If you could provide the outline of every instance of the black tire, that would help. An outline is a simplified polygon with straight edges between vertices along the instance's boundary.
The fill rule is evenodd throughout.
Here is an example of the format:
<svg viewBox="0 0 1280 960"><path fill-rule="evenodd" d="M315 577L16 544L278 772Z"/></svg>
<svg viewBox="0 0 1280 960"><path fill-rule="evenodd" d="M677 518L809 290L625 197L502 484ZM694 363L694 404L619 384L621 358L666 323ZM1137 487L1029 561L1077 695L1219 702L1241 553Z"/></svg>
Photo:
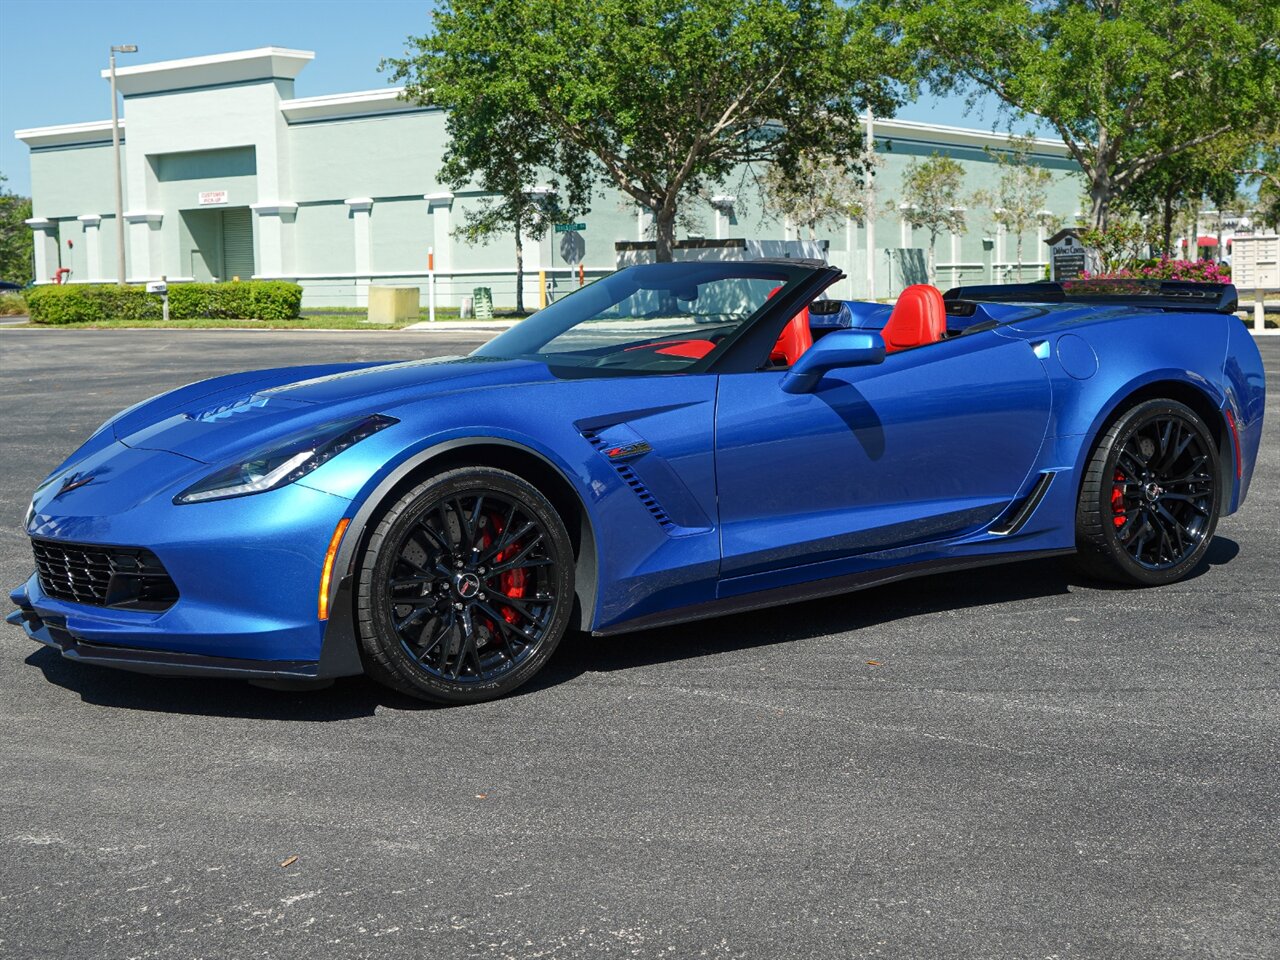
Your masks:
<svg viewBox="0 0 1280 960"><path fill-rule="evenodd" d="M574 561L571 543L561 518L540 491L516 475L486 466L447 470L409 490L379 520L362 555L356 589L356 621L367 672L378 681L417 698L441 704L473 703L505 696L532 678L547 663L567 628L573 603Z"/></svg>
<svg viewBox="0 0 1280 960"><path fill-rule="evenodd" d="M1085 470L1076 512L1077 565L1087 576L1131 585L1158 586L1181 580L1200 564L1214 535L1220 511L1218 447L1209 428L1192 409L1174 400L1156 399L1143 402L1125 411L1099 438Z"/></svg>

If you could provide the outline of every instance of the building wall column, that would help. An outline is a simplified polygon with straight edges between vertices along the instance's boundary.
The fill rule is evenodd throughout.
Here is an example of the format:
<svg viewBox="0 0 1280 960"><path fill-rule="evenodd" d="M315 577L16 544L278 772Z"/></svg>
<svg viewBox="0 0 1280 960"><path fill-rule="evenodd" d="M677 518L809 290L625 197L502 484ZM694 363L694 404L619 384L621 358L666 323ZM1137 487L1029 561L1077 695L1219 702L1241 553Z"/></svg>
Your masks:
<svg viewBox="0 0 1280 960"><path fill-rule="evenodd" d="M434 253L436 273L447 272L452 269L452 208L454 200L454 193L445 191L424 195L432 221L432 246ZM426 259L426 251L421 251L424 264Z"/></svg>
<svg viewBox="0 0 1280 960"><path fill-rule="evenodd" d="M50 283L58 266L58 252L57 248L58 238L56 221L43 218L30 218L24 222L33 231L34 263L34 278L37 283Z"/></svg>
<svg viewBox="0 0 1280 960"><path fill-rule="evenodd" d="M101 281L105 279L103 255L100 232L100 228L102 217L97 214L87 214L77 217L83 228L87 277L90 281Z"/></svg>
<svg viewBox="0 0 1280 960"><path fill-rule="evenodd" d="M160 232L163 216L159 211L132 211L123 214L127 225L128 265L129 281L143 281L157 278L162 274L161 265Z"/></svg>
<svg viewBox="0 0 1280 960"><path fill-rule="evenodd" d="M354 239L355 306L368 306L368 287L371 281L371 210L374 202L372 198L362 197L345 199L353 225Z"/></svg>
<svg viewBox="0 0 1280 960"><path fill-rule="evenodd" d="M249 205L255 216L255 246L257 275L269 278L287 278L292 267L291 232L285 229L295 223L298 207L296 203L284 201L271 203L256 203Z"/></svg>
<svg viewBox="0 0 1280 960"><path fill-rule="evenodd" d="M637 224L637 240L642 242L648 239L653 231L654 227L654 219L653 212L650 208L637 204L636 210Z"/></svg>
<svg viewBox="0 0 1280 960"><path fill-rule="evenodd" d="M1007 259L1006 254L1006 229L1002 223L997 223L996 230L993 273L995 274L994 283L999 284L1004 283Z"/></svg>
<svg viewBox="0 0 1280 960"><path fill-rule="evenodd" d="M730 226L734 218L734 208L736 201L736 196L726 195L718 195L711 198L711 203L715 211L715 231L714 235L717 240L727 238Z"/></svg>
<svg viewBox="0 0 1280 960"><path fill-rule="evenodd" d="M952 278L951 285L955 287L960 285L962 272L960 265L960 256L961 242L959 233L953 230L950 234L950 258L952 265Z"/></svg>

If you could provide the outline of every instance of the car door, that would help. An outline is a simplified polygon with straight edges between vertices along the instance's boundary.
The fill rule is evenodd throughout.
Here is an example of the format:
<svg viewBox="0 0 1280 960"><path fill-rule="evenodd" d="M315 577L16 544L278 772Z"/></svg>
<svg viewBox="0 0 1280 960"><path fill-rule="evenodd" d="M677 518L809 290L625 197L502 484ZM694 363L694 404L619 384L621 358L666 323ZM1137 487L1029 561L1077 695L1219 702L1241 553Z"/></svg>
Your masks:
<svg viewBox="0 0 1280 960"><path fill-rule="evenodd" d="M722 548L721 596L850 573L860 555L892 548L944 540L982 529L1023 491L1047 430L1051 384L1031 344L988 331L890 354L881 364L828 372L813 393L793 395L781 390L782 372L762 371L721 375L717 399L715 455Z"/></svg>

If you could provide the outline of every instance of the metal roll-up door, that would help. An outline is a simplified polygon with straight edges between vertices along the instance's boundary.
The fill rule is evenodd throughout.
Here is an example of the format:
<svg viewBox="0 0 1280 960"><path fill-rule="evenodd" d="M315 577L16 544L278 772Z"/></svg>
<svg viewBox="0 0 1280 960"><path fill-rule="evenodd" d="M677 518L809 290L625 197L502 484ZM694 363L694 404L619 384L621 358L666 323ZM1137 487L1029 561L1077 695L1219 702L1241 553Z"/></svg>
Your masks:
<svg viewBox="0 0 1280 960"><path fill-rule="evenodd" d="M247 208L234 208L222 211L222 246L223 280L230 280L236 277L246 281L252 278L254 271L254 255L251 211Z"/></svg>

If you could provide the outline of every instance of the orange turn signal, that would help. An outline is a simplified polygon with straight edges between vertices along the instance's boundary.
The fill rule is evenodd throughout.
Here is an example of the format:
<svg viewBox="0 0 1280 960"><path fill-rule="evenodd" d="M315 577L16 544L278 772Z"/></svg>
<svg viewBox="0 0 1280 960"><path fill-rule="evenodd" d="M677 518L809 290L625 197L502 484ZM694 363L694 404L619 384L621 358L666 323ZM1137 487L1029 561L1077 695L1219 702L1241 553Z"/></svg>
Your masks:
<svg viewBox="0 0 1280 960"><path fill-rule="evenodd" d="M338 523L332 536L325 556L320 583L318 599L318 619L324 621L328 619L329 611L328 606L333 564L344 534L350 521L344 517Z"/></svg>

